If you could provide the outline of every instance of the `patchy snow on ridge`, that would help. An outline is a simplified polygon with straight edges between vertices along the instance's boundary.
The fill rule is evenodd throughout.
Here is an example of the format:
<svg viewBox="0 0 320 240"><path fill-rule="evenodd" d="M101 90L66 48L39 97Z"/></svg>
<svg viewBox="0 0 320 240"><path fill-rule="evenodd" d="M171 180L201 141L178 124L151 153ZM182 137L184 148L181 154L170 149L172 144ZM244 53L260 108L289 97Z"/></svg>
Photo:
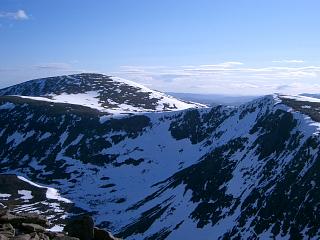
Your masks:
<svg viewBox="0 0 320 240"><path fill-rule="evenodd" d="M152 90L140 84L124 79L116 77L112 77L100 74L85 73L72 75L55 77L33 80L4 89L0 89L0 96L15 96L40 101L71 104L84 106L114 115L122 114L150 112L177 111L192 108L203 108L207 107L206 105L192 102L183 101L154 90ZM14 107L11 105L0 106L0 108L9 108Z"/></svg>

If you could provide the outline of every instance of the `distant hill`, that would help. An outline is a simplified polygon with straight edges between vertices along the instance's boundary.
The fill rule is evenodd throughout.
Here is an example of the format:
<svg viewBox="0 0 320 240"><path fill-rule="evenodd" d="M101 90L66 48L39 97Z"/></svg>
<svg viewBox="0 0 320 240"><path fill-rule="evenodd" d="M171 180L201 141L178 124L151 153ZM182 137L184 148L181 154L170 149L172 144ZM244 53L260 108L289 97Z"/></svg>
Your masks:
<svg viewBox="0 0 320 240"><path fill-rule="evenodd" d="M12 95L35 100L56 103L62 103L78 105L87 107L111 114L123 114L139 112L154 112L182 110L190 108L206 107L201 104L193 103L185 101L181 101L173 97L157 91L149 89L139 84L125 79L92 73L76 74L38 79L29 81L6 88L0 90L0 96L5 96Z"/></svg>
<svg viewBox="0 0 320 240"><path fill-rule="evenodd" d="M180 99L182 100L201 103L203 104L214 105L225 105L238 106L242 104L250 101L259 97L260 96L238 96L214 94L201 94L189 93L185 93L167 92L167 94Z"/></svg>

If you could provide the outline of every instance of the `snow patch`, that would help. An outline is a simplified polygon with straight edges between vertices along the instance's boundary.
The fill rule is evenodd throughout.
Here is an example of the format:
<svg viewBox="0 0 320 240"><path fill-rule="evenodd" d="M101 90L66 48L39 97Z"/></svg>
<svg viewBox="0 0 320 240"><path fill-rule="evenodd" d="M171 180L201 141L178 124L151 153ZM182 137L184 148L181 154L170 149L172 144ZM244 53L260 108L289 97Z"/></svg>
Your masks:
<svg viewBox="0 0 320 240"><path fill-rule="evenodd" d="M47 132L42 135L41 136L39 139L39 141L45 140L46 139L52 136L52 134L48 132Z"/></svg>
<svg viewBox="0 0 320 240"><path fill-rule="evenodd" d="M37 184L21 176L17 176L19 179L28 183L39 188L43 188L47 189L46 196L49 200L50 199L61 201L67 203L71 203L73 202L68 199L61 197L57 190L53 188L49 187L45 187Z"/></svg>
<svg viewBox="0 0 320 240"><path fill-rule="evenodd" d="M64 228L64 226L60 225L54 225L52 228L48 229L47 230L47 231L56 232L62 232Z"/></svg>
<svg viewBox="0 0 320 240"><path fill-rule="evenodd" d="M29 200L33 198L31 191L25 190L18 190L18 194L23 196L20 198L24 200Z"/></svg>
<svg viewBox="0 0 320 240"><path fill-rule="evenodd" d="M5 194L0 194L0 198L7 198L11 197L11 194L7 194L3 193Z"/></svg>
<svg viewBox="0 0 320 240"><path fill-rule="evenodd" d="M11 110L16 107L15 106L13 103L12 103L8 102L0 106L0 110Z"/></svg>

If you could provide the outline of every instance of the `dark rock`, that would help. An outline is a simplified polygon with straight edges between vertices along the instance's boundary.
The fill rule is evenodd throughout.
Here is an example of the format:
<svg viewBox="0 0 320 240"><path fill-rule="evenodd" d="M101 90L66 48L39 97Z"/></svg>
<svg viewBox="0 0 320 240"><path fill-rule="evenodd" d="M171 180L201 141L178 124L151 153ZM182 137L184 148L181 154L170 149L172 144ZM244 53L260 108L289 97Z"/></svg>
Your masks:
<svg viewBox="0 0 320 240"><path fill-rule="evenodd" d="M54 240L79 240L79 238L67 236L56 236L56 237L52 239Z"/></svg>
<svg viewBox="0 0 320 240"><path fill-rule="evenodd" d="M0 240L9 240L9 238L4 235L0 234Z"/></svg>
<svg viewBox="0 0 320 240"><path fill-rule="evenodd" d="M92 240L94 237L94 223L92 217L86 215L75 219L69 220L64 229L68 234L69 236L78 238L82 240Z"/></svg>
<svg viewBox="0 0 320 240"><path fill-rule="evenodd" d="M2 214L0 217L0 223L10 223L14 225L19 225L23 223L30 223L37 224L41 226L48 227L49 225L48 221L42 216L38 215L39 214L25 213L19 213L13 214L8 211L4 212L6 213L2 213Z"/></svg>
<svg viewBox="0 0 320 240"><path fill-rule="evenodd" d="M30 223L37 224L44 227L49 227L50 225L47 219L43 216L37 214L29 213L18 213L20 214L15 214L19 217L23 218L23 222L26 223Z"/></svg>
<svg viewBox="0 0 320 240"><path fill-rule="evenodd" d="M109 232L95 227L94 230L94 240L118 240L120 239L115 237Z"/></svg>
<svg viewBox="0 0 320 240"><path fill-rule="evenodd" d="M27 223L23 223L21 224L22 228L31 233L34 232L44 232L46 229L43 227L37 224Z"/></svg>
<svg viewBox="0 0 320 240"><path fill-rule="evenodd" d="M15 240L30 240L31 238L32 237L28 234L24 234L22 235L16 236L10 239Z"/></svg>
<svg viewBox="0 0 320 240"><path fill-rule="evenodd" d="M1 224L0 227L0 234L9 238L13 237L15 234L15 230L11 224Z"/></svg>
<svg viewBox="0 0 320 240"><path fill-rule="evenodd" d="M55 232L47 231L45 234L51 239L56 238L54 237L64 236L64 234L59 232Z"/></svg>
<svg viewBox="0 0 320 240"><path fill-rule="evenodd" d="M10 212L6 209L0 209L0 217L6 214L8 213L6 212Z"/></svg>
<svg viewBox="0 0 320 240"><path fill-rule="evenodd" d="M40 232L39 234L38 232L38 235L40 239L41 240L50 240L50 237L49 236L45 234Z"/></svg>
<svg viewBox="0 0 320 240"><path fill-rule="evenodd" d="M38 234L34 232L35 233L32 233L30 234L31 238L30 240L40 240L40 238Z"/></svg>
<svg viewBox="0 0 320 240"><path fill-rule="evenodd" d="M11 222L9 223L14 222L19 222L17 221L21 219L15 215L11 214L9 211L5 211L1 213L0 219L0 223L6 223Z"/></svg>
<svg viewBox="0 0 320 240"><path fill-rule="evenodd" d="M0 210L0 240L69 240L118 240L118 238L113 237L111 233L98 228L94 228L94 224L93 219L89 216L84 215L77 218L72 219L68 221L65 227L65 232L53 232L47 231L44 226L48 226L48 221L43 217L36 214L23 213L15 213L7 211Z"/></svg>

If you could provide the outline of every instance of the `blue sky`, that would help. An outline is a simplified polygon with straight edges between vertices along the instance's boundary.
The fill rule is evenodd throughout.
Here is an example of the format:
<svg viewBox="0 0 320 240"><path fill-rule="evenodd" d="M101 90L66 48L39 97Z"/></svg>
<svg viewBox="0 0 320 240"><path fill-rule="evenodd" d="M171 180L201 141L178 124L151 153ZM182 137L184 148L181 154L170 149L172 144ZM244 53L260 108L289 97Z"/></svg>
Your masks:
<svg viewBox="0 0 320 240"><path fill-rule="evenodd" d="M127 78L144 84L152 88L164 91L237 94L250 95L277 92L297 93L302 92L320 92L320 19L319 14L320 4L319 0L165 0L104 0L0 0L0 88L34 78L82 72L98 72Z"/></svg>

